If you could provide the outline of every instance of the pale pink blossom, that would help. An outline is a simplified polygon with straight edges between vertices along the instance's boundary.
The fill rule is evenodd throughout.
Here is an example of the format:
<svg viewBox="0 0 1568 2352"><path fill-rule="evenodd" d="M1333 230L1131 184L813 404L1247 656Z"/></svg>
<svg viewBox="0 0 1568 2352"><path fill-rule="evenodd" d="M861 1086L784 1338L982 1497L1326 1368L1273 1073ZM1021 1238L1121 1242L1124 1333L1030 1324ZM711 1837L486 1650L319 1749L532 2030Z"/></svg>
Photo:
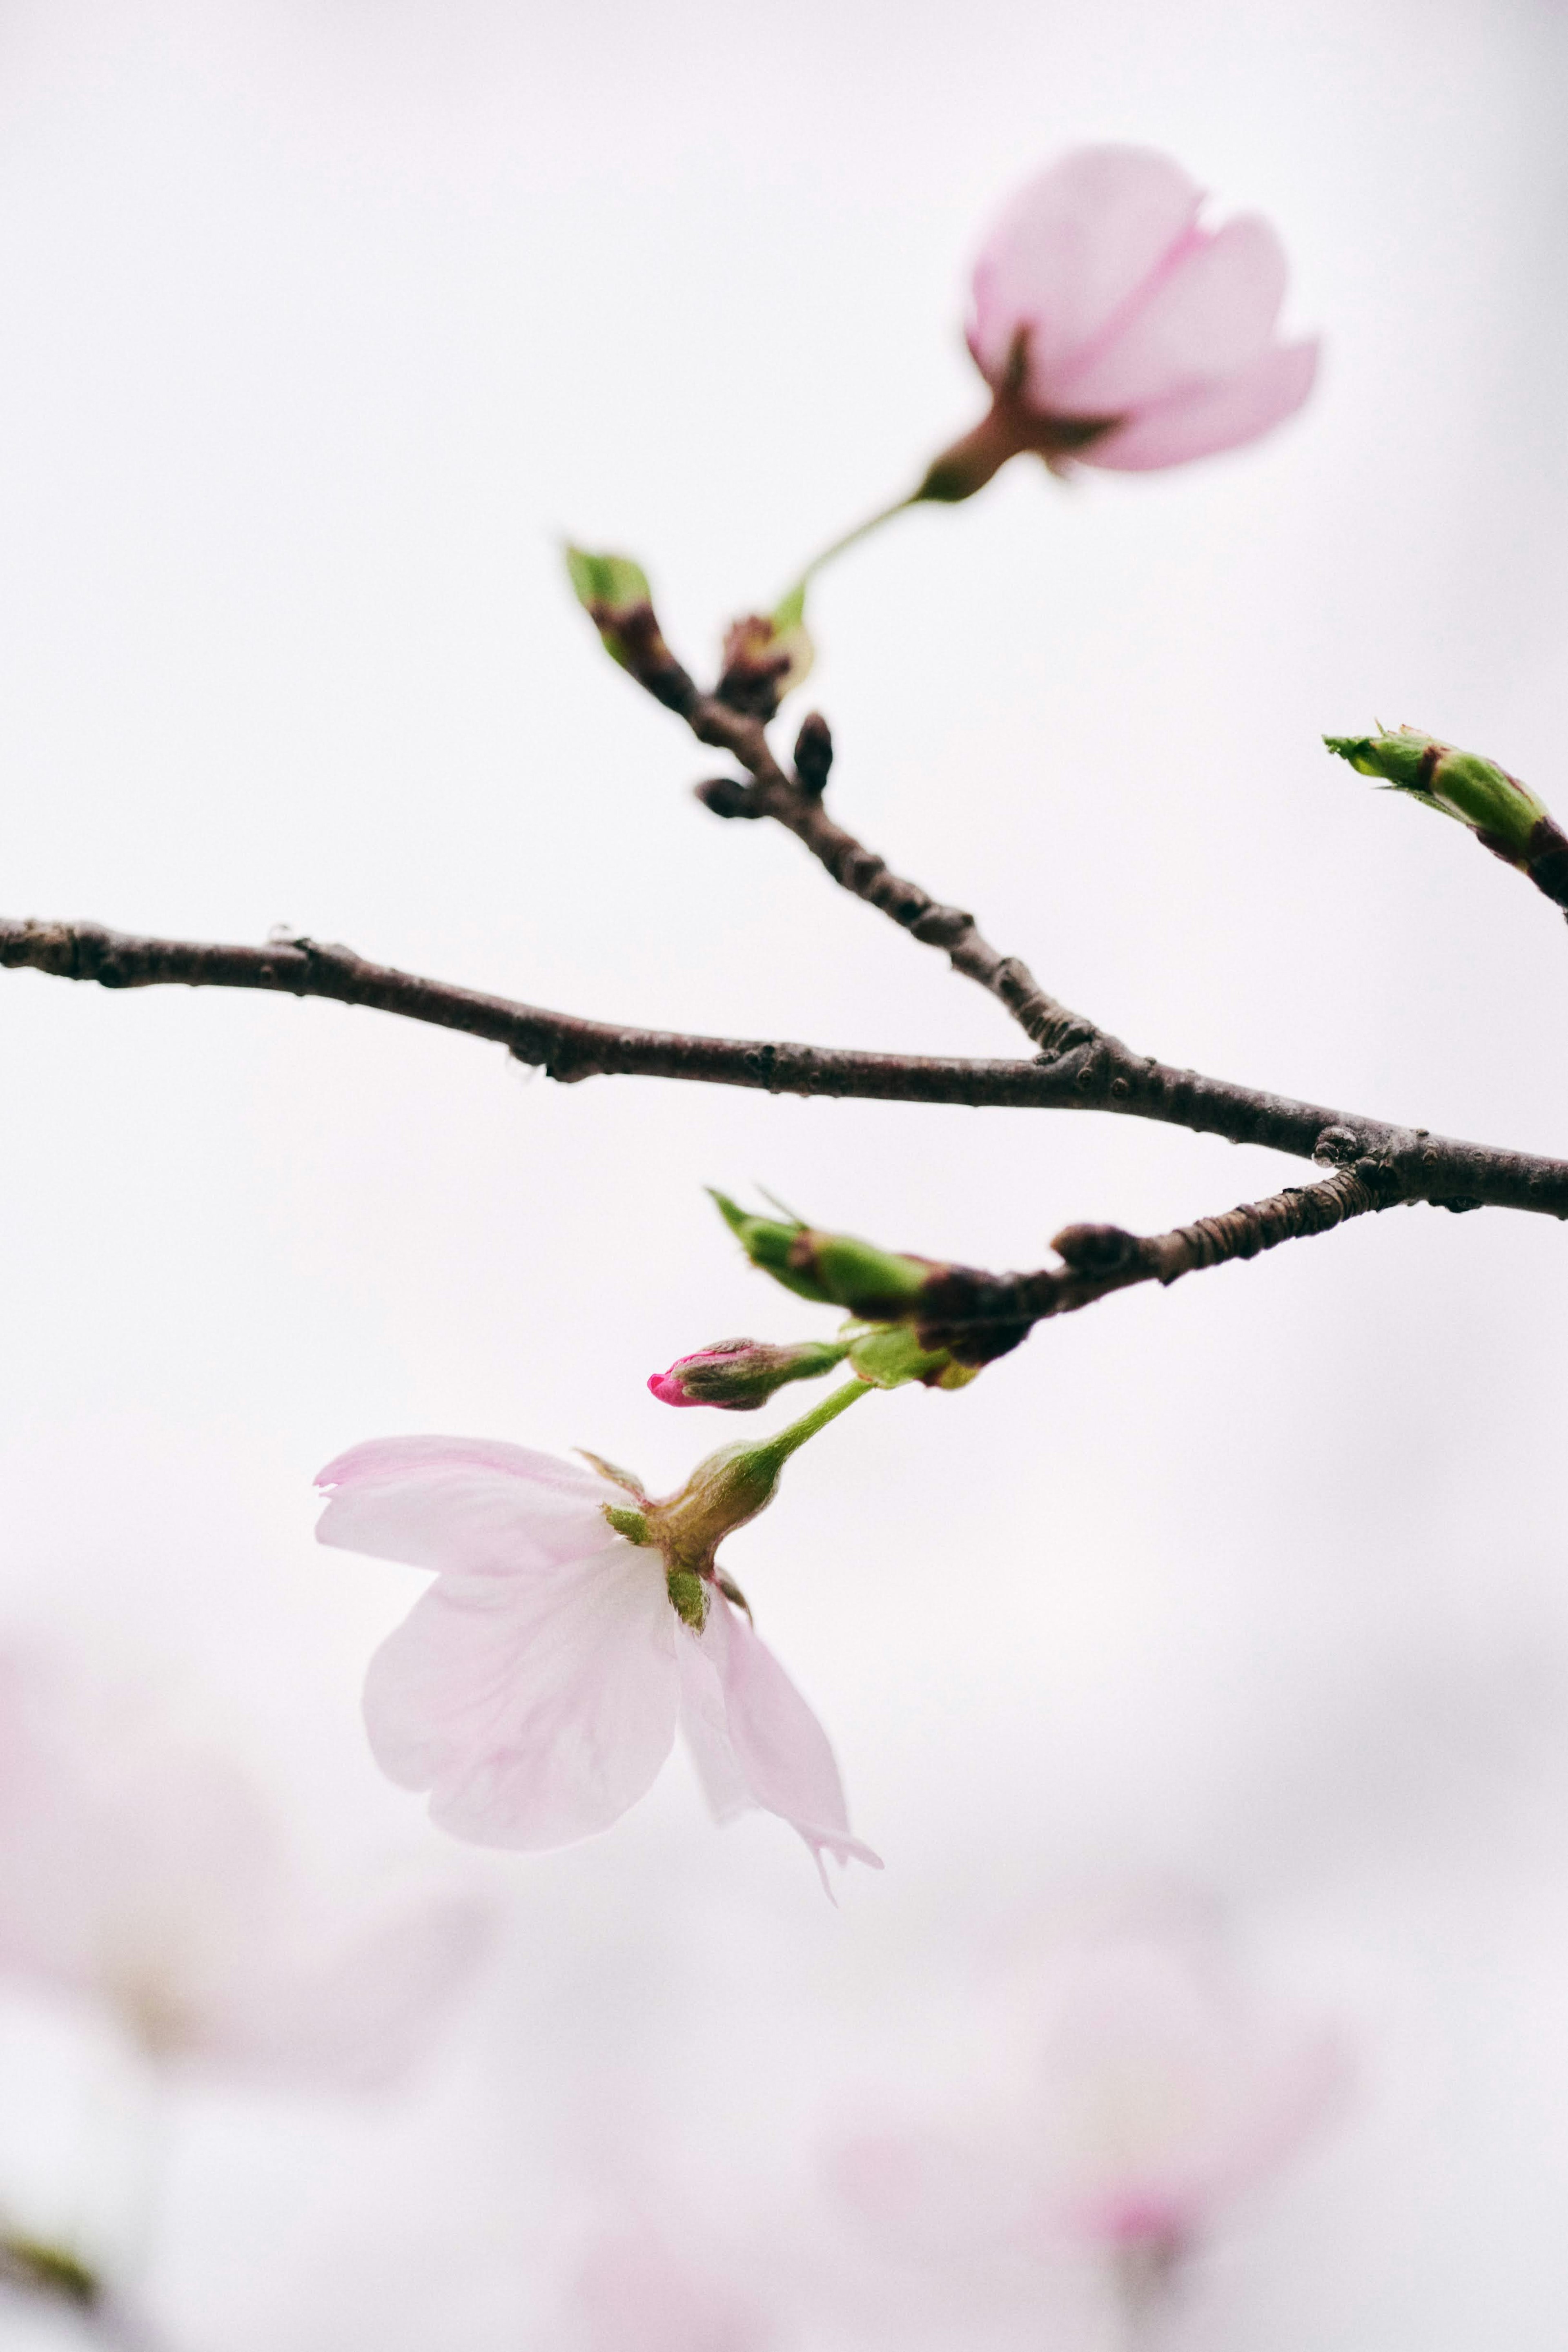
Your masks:
<svg viewBox="0 0 1568 2352"><path fill-rule="evenodd" d="M991 416L933 469L932 497L966 497L1018 450L1034 449L1051 461L1133 471L1176 466L1254 439L1298 410L1311 389L1318 359L1315 341L1281 341L1277 326L1286 282L1286 257L1270 225L1247 215L1213 229L1198 223L1205 193L1170 159L1138 148L1101 145L1068 153L1015 194L988 235L975 268L968 344L996 398ZM935 480L945 466L954 469L946 488Z"/></svg>
<svg viewBox="0 0 1568 2352"><path fill-rule="evenodd" d="M822 1727L744 1616L711 1581L700 1633L675 1613L659 1549L619 1534L604 1515L627 1505L626 1492L589 1468L505 1443L416 1435L372 1442L348 1452L319 1475L331 1496L317 1531L323 1543L434 1571L434 1581L371 1663L365 1691L365 1721L377 1762L401 1786L431 1792L431 1819L455 1835L477 1843L532 1852L563 1846L606 1829L647 1791L683 1728L711 1809L720 1821L755 1806L788 1820L815 1854L881 1864L850 1832L839 1771Z"/></svg>
<svg viewBox="0 0 1568 2352"><path fill-rule="evenodd" d="M1342 2037L1322 2024L1275 2013L1245 1997L1207 1937L1155 1933L1098 1939L1061 1960L1047 1990L1045 2025L1031 2065L1017 2069L1009 2089L938 2119L901 2126L842 2144L833 2160L837 2187L886 2246L938 2265L989 2247L1005 2263L1033 2252L1047 2264L1073 2244L1110 2254L1127 2275L1159 2275L1209 2234L1233 2203L1290 2158L1340 2103L1347 2071Z"/></svg>
<svg viewBox="0 0 1568 2352"><path fill-rule="evenodd" d="M492 1906L447 1889L388 1901L329 1902L288 1858L252 1784L225 1757L173 1740L103 1694L59 1679L43 1660L0 1660L0 1975L80 1998L107 2014L150 2060L328 2090L371 2088L394 2078L422 2054L492 1937Z"/></svg>
<svg viewBox="0 0 1568 2352"><path fill-rule="evenodd" d="M677 2251L667 2236L645 2222L632 2221L601 2235L582 2259L574 2280L566 2330L571 2352L766 2352L778 2339L759 2305L707 2257L701 2230Z"/></svg>

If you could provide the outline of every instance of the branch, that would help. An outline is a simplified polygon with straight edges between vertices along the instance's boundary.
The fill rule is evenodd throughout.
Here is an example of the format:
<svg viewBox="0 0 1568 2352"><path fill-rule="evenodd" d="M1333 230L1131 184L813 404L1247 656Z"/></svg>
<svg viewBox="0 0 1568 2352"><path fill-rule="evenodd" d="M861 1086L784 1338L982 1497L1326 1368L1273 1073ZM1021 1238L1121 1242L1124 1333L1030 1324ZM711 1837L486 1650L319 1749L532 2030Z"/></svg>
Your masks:
<svg viewBox="0 0 1568 2352"><path fill-rule="evenodd" d="M141 937L83 923L0 920L0 964L119 989L162 985L210 986L326 999L385 1012L490 1041L563 1083L600 1075L639 1076L807 1096L984 1107L1092 1109L1141 1118L1345 1167L1390 1189L1390 1197L1458 1209L1491 1205L1568 1217L1568 1162L1467 1142L1173 1068L1103 1037L1044 1061L890 1055L624 1028L492 996L367 961L348 949L299 939L251 947Z"/></svg>
<svg viewBox="0 0 1568 2352"><path fill-rule="evenodd" d="M785 772L768 744L766 729L776 704L778 681L766 660L748 669L732 661L715 693L705 694L670 652L649 605L616 616L617 657L653 697L684 719L700 742L730 751L751 780L744 786L728 778L698 789L714 813L729 817L770 817L795 835L839 886L877 908L919 940L945 951L953 968L994 995L1044 1055L1053 1057L1102 1037L1096 1025L1043 992L1022 960L1002 954L985 939L969 912L936 901L920 885L894 874L884 861L827 815L821 795L828 761L816 786Z"/></svg>
<svg viewBox="0 0 1568 2352"><path fill-rule="evenodd" d="M1080 1309L1113 1292L1152 1281L1168 1286L1192 1271L1253 1257L1287 1241L1329 1232L1350 1219L1386 1209L1401 1197L1385 1171L1342 1169L1317 1184L1297 1187L1158 1235L1139 1237L1113 1225L1079 1224L1065 1228L1051 1243L1063 1263L1034 1273L998 1276L957 1265L933 1275L909 1312L922 1347L946 1349L961 1362L978 1366L1008 1352L1040 1321Z"/></svg>

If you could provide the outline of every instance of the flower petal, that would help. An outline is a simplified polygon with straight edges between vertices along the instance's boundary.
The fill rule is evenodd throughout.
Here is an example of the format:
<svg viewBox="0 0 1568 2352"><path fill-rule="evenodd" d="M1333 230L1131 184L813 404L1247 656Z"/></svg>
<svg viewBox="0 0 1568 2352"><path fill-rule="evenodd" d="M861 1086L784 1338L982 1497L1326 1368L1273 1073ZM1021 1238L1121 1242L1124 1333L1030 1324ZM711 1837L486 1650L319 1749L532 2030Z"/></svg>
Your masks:
<svg viewBox="0 0 1568 2352"><path fill-rule="evenodd" d="M1291 415L1306 401L1316 374L1319 347L1315 341L1274 349L1225 383L1181 394L1155 406L1081 452L1076 462L1112 470L1150 470L1188 462L1255 439Z"/></svg>
<svg viewBox="0 0 1568 2352"><path fill-rule="evenodd" d="M1019 331L1028 331L1031 405L1066 364L1092 343L1190 231L1203 194L1172 161L1151 152L1124 146L1099 146L1072 152L1029 183L1007 206L987 240L975 268L970 343L978 365L994 385L1003 381Z"/></svg>
<svg viewBox="0 0 1568 2352"><path fill-rule="evenodd" d="M817 1718L749 1624L715 1591L702 1635L683 1629L677 1642L682 1718L709 1797L722 1819L749 1801L790 1822L820 1861L826 1851L842 1864L853 1858L881 1869L881 1859L850 1834L841 1780L829 1742Z"/></svg>
<svg viewBox="0 0 1568 2352"><path fill-rule="evenodd" d="M1243 217L1195 242L1189 250L1155 278L1101 346L1051 374L1049 404L1052 410L1078 416L1122 415L1199 384L1212 383L1251 363L1268 347L1283 298L1288 269L1284 252L1273 230L1261 219Z"/></svg>
<svg viewBox="0 0 1568 2352"><path fill-rule="evenodd" d="M505 1579L486 1574L441 1577L371 1661L363 1706L371 1748L383 1771L404 1787L432 1790L431 1817L438 1825L473 1843L530 1851L563 1845L607 1828L648 1789L673 1745L676 1706L674 1617L658 1556L605 1532L607 1540L593 1551Z"/></svg>
<svg viewBox="0 0 1568 2352"><path fill-rule="evenodd" d="M496 1441L438 1436L410 1436L372 1441L344 1453L319 1475L317 1485L333 1490L316 1530L321 1543L420 1568L472 1575L515 1575L603 1548L602 1505L626 1501L621 1491L580 1465Z"/></svg>

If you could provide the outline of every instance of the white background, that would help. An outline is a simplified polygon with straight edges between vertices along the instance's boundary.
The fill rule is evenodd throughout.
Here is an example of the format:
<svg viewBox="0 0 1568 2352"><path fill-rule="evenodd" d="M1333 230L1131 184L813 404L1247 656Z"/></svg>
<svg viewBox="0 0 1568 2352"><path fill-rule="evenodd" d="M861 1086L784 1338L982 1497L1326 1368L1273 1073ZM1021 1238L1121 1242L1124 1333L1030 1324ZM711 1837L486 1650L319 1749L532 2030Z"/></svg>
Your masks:
<svg viewBox="0 0 1568 2352"><path fill-rule="evenodd" d="M998 1009L822 877L775 828L719 825L686 791L716 764L607 665L558 573L561 531L640 555L690 658L974 418L979 393L959 337L966 266L990 210L1025 172L1085 137L1145 140L1280 227L1293 260L1291 320L1328 337L1320 394L1277 439L1172 476L1054 484L1021 463L971 508L911 517L825 576L813 609L841 818L1140 1050L1351 1108L1550 1151L1568 1128L1568 943L1553 910L1463 838L1332 763L1318 736L1406 719L1498 756L1565 806L1564 23L1525 0L1157 5L1157 0L800 0L789 10L622 1L7 1L0 35L0 905L155 931L256 941L278 922L414 969L612 1020L873 1047L1010 1053ZM209 2095L181 2104L152 2284L180 2352L545 2346L551 2204L619 2168L686 2179L722 2230L757 2177L866 2084L958 2073L989 1979L1084 1893L1169 1880L1212 1895L1264 1984L1351 2020L1364 2050L1360 2101L1336 2138L1263 2199L1195 2284L1181 2340L1227 2352L1548 2352L1568 2307L1568 1623L1560 1468L1568 1244L1550 1221L1419 1210L1051 1326L966 1394L875 1400L806 1454L730 1564L838 1745L857 1830L887 1857L831 1911L789 1831L760 1815L716 1835L682 1761L611 1836L556 1858L449 1858L508 1897L514 1933L484 2001L421 2087L365 2116ZM362 1749L358 1677L420 1580L312 1546L312 1472L355 1439L424 1428L591 1445L666 1484L737 1425L657 1406L643 1377L707 1339L824 1328L742 1264L700 1191L763 1181L821 1222L985 1265L1033 1265L1070 1219L1160 1228L1295 1180L1274 1156L1103 1118L805 1103L617 1079L559 1089L477 1044L328 1005L168 992L120 997L21 973L0 978L5 1627L87 1649L204 1716L270 1775L324 1866L441 1846ZM0 2196L58 2223L63 2076L18 2024L7 2039Z"/></svg>

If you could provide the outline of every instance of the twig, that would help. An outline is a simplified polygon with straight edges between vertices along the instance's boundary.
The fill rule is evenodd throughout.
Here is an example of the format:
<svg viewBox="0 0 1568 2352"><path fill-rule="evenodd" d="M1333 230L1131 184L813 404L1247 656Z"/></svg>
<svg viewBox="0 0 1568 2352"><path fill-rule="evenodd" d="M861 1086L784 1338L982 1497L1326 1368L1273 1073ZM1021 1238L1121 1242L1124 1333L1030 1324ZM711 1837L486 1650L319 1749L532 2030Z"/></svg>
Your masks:
<svg viewBox="0 0 1568 2352"><path fill-rule="evenodd" d="M1139 1059L1104 1037L1045 1062L881 1054L624 1028L517 1003L366 961L349 949L300 940L248 947L135 936L89 924L0 919L0 964L120 989L161 985L214 986L336 1001L393 1013L487 1040L565 1083L603 1074L641 1076L807 1096L984 1107L1092 1109L1150 1119L1353 1169L1388 1185L1392 1197L1459 1209L1492 1205L1568 1218L1568 1162L1459 1140Z"/></svg>
<svg viewBox="0 0 1568 2352"><path fill-rule="evenodd" d="M751 781L708 803L726 816L769 816L795 835L841 887L876 908L920 941L946 952L953 968L994 995L1044 1055L1052 1057L1103 1039L1096 1024L1043 992L1022 960L1000 953L982 936L971 913L936 901L923 887L891 872L884 860L829 817L819 795L785 772L767 741L767 717L735 706L719 692L705 694L671 654L649 606L619 620L622 664L653 698L683 718L700 742L730 751ZM764 689L763 711L771 716L771 699Z"/></svg>
<svg viewBox="0 0 1568 2352"><path fill-rule="evenodd" d="M1316 1184L1294 1188L1158 1235L1139 1237L1113 1225L1081 1224L1067 1227L1052 1240L1062 1265L1028 1274L998 1276L956 1265L936 1273L908 1314L923 1347L947 1349L962 1363L977 1366L1009 1351L1041 1320L1078 1310L1112 1293L1151 1281L1167 1286L1191 1272L1255 1256L1291 1240L1329 1232L1350 1219L1388 1208L1401 1196L1385 1171L1344 1169Z"/></svg>

